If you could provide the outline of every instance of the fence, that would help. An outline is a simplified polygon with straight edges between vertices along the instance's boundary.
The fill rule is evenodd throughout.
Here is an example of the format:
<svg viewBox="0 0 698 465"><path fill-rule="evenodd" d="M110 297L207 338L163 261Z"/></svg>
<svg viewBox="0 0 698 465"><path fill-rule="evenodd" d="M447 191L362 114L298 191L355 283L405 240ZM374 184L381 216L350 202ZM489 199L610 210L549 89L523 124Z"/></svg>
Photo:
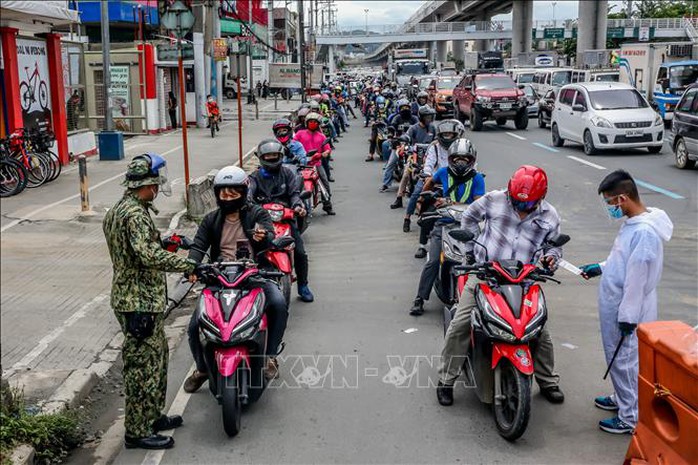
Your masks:
<svg viewBox="0 0 698 465"><path fill-rule="evenodd" d="M72 42L63 40L61 44L62 57L64 90L67 119L67 129L69 134L89 129L88 119L86 116L86 102L87 96L85 83L84 54L84 44L76 42Z"/></svg>

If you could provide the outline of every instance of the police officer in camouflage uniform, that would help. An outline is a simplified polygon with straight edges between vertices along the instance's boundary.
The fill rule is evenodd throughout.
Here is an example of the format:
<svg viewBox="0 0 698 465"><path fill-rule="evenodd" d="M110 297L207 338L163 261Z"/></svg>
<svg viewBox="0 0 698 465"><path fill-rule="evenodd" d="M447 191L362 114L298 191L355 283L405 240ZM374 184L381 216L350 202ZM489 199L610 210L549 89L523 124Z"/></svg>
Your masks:
<svg viewBox="0 0 698 465"><path fill-rule="evenodd" d="M166 272L192 272L195 268L195 262L163 249L159 233L148 210L158 214L152 203L159 191L168 196L165 160L155 153L135 157L128 166L124 183L127 189L121 200L108 211L102 224L113 265L111 304L125 337L122 350L125 393L125 444L127 448L164 449L174 446L174 438L156 433L182 425L182 416L164 416L167 377L168 347L164 331L164 312L166 305Z"/></svg>

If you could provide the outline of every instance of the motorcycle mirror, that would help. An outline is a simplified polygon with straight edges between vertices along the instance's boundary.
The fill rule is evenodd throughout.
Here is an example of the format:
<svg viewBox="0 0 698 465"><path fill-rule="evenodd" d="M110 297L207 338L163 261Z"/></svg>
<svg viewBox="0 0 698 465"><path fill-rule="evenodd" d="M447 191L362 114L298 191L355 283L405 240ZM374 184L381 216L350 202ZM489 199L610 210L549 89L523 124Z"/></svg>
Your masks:
<svg viewBox="0 0 698 465"><path fill-rule="evenodd" d="M283 236L273 241L273 244L275 248L282 249L287 247L294 243L294 241L293 237L289 236Z"/></svg>
<svg viewBox="0 0 698 465"><path fill-rule="evenodd" d="M304 191L300 193L300 199L305 200L307 200L311 198L312 197L312 193L309 191Z"/></svg>
<svg viewBox="0 0 698 465"><path fill-rule="evenodd" d="M461 229L450 230L449 233L450 237L458 241L463 242L469 242L474 238L474 234L470 231Z"/></svg>
<svg viewBox="0 0 698 465"><path fill-rule="evenodd" d="M556 236L547 241L551 246L556 247L560 247L564 245L569 242L572 238L568 235L564 234L560 234Z"/></svg>

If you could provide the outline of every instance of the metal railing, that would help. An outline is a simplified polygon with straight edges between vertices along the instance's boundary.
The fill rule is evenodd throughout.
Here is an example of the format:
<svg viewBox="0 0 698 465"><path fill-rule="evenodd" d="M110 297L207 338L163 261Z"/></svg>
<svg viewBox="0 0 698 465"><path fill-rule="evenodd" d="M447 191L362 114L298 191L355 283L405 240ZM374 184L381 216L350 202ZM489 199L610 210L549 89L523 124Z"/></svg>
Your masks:
<svg viewBox="0 0 698 465"><path fill-rule="evenodd" d="M686 33L694 44L695 43L698 42L698 32L696 29L696 18L684 18L684 26Z"/></svg>

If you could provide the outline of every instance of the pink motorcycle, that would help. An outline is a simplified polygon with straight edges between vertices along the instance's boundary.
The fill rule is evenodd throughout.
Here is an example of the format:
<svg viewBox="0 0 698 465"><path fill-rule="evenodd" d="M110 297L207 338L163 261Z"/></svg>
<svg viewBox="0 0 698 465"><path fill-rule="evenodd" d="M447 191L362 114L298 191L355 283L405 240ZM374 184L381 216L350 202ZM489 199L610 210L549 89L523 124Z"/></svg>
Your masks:
<svg viewBox="0 0 698 465"><path fill-rule="evenodd" d="M260 270L254 260L241 258L236 261L214 263L197 276L205 285L196 309L209 379L209 388L222 407L224 431L232 437L239 433L241 425L241 407L257 402L268 384L263 372L265 365L267 349L267 318L265 312L265 296L261 287L267 279L277 279L284 276L283 272ZM274 248L282 249L293 244L293 238L286 236L274 241ZM238 257L249 257L249 253L241 253L238 249Z"/></svg>

